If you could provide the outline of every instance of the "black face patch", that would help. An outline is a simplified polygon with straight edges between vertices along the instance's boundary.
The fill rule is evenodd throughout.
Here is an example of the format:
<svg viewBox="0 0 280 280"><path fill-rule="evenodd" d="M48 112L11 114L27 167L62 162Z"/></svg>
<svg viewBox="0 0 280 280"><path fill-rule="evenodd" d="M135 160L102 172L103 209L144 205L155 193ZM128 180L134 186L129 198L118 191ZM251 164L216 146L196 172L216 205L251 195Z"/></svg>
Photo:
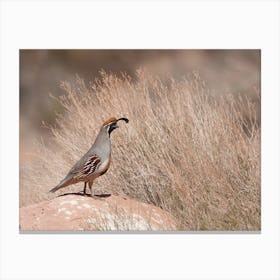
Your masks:
<svg viewBox="0 0 280 280"><path fill-rule="evenodd" d="M116 123L112 123L109 127L108 134L109 132L109 136L113 130L117 128Z"/></svg>

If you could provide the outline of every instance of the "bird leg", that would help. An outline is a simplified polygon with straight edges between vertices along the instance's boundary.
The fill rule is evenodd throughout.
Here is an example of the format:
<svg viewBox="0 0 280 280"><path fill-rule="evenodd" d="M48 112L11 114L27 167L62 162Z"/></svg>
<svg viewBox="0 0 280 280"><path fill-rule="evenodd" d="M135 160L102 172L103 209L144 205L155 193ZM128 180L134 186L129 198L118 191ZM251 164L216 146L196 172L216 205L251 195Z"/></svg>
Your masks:
<svg viewBox="0 0 280 280"><path fill-rule="evenodd" d="M93 194L92 189L93 181L92 181L88 183L90 191L91 196L93 197L94 196L94 192Z"/></svg>
<svg viewBox="0 0 280 280"><path fill-rule="evenodd" d="M103 198L98 195L94 195L94 190L92 189L93 181L92 181L88 182L88 184L90 189L91 197L98 200L105 200Z"/></svg>
<svg viewBox="0 0 280 280"><path fill-rule="evenodd" d="M84 190L83 191L84 195L88 194L86 192L86 186L87 182L85 182L84 185Z"/></svg>

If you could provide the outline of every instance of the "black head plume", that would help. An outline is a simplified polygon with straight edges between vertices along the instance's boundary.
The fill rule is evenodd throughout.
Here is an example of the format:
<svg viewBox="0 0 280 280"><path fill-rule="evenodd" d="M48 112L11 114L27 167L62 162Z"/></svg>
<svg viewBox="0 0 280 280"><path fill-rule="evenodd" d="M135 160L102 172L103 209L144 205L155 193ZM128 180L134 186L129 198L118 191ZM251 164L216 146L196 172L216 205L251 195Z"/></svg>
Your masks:
<svg viewBox="0 0 280 280"><path fill-rule="evenodd" d="M127 118L123 117L121 119L120 117L117 121L117 122L121 120L125 121L127 124L129 121Z"/></svg>

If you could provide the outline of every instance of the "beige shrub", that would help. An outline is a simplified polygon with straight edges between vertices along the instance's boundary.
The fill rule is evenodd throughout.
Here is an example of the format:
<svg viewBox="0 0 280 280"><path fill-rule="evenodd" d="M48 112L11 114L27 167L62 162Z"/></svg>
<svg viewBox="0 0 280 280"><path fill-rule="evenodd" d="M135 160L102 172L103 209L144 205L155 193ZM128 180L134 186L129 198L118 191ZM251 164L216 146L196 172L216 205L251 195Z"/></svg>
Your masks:
<svg viewBox="0 0 280 280"><path fill-rule="evenodd" d="M176 81L170 78L163 81L142 71L138 71L136 82L124 74L121 78L101 72L101 78L88 85L78 77L75 84L61 83L66 95L57 98L65 113L57 116L57 125L50 128L51 140L46 143L42 140L37 144L32 160L21 165L20 204L25 205L52 198L47 192L61 180L72 166L92 144L103 121L111 116L128 117L130 122L112 133L112 164L108 173L97 179L94 185L95 192L108 192L116 194L124 194L144 202L153 204L170 212L178 221L179 229L188 230L260 230L260 129L255 113L260 103L252 103L244 97L238 97L227 94L220 96L214 95L197 75L192 75L184 80ZM61 190L60 193L82 190L82 183Z"/></svg>

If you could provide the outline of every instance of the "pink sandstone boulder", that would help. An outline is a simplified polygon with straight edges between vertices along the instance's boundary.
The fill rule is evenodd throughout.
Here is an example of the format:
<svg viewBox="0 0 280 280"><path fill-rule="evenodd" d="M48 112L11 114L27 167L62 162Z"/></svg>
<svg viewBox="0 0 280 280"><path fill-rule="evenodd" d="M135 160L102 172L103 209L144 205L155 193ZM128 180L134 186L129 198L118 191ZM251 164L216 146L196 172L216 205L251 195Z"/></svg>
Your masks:
<svg viewBox="0 0 280 280"><path fill-rule="evenodd" d="M134 200L126 197L114 196L103 198L94 198L86 196L70 194L58 197L49 201L45 201L37 204L20 208L20 231L101 231L106 231L149 230L176 230L176 223L173 217L167 212L157 207Z"/></svg>

